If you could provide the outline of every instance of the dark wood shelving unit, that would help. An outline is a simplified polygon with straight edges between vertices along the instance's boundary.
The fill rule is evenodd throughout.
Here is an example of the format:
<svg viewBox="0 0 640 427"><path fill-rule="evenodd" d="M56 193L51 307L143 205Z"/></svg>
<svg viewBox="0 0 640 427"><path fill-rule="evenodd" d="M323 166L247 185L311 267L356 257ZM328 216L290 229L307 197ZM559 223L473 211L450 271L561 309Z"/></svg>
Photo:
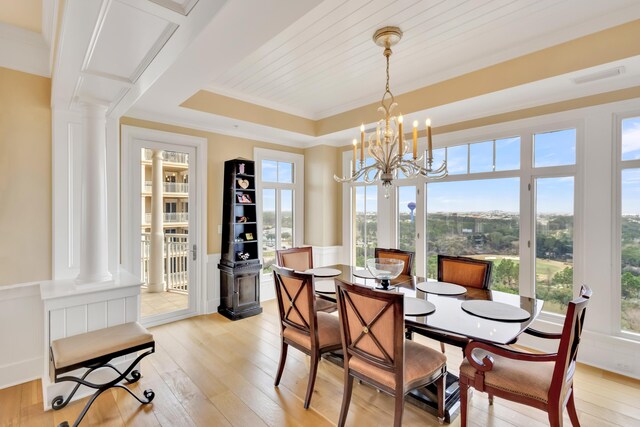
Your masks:
<svg viewBox="0 0 640 427"><path fill-rule="evenodd" d="M258 314L262 312L260 305L260 272L262 267L258 256L259 238L257 227L257 215L255 181L255 162L245 159L226 160L224 167L224 186L221 260L218 266L220 273L220 288L221 302L217 311L232 320L240 319Z"/></svg>

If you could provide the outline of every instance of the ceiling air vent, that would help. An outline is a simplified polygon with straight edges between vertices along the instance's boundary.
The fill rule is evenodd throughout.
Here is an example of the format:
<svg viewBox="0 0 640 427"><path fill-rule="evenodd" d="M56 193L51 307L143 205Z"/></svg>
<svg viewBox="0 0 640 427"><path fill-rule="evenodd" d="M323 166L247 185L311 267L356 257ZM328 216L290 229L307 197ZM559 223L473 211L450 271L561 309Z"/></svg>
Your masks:
<svg viewBox="0 0 640 427"><path fill-rule="evenodd" d="M625 70L624 66L614 68L610 69L601 71L594 73L578 77L572 79L575 84L582 84L591 82L603 79L617 76L623 74Z"/></svg>

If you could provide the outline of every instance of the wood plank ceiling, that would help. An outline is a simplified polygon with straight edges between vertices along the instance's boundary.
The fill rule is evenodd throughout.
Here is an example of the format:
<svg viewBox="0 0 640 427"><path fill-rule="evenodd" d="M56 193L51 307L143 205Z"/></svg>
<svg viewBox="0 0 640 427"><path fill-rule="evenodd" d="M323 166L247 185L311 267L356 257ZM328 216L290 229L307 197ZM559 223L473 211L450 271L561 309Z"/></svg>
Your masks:
<svg viewBox="0 0 640 427"><path fill-rule="evenodd" d="M604 2L595 0L413 0L327 0L222 74L213 76L207 90L315 119L324 117L378 100L384 89L384 60L381 49L370 39L377 28L388 25L398 26L405 32L391 59L391 89L398 94L596 31L611 24L601 16L614 14L633 5L631 0Z"/></svg>

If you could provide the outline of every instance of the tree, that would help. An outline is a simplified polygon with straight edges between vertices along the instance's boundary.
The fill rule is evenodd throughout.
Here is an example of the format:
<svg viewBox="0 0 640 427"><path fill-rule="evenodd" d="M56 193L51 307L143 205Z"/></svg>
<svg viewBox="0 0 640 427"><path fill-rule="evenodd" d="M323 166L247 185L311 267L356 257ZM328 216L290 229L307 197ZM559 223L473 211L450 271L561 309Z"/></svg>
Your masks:
<svg viewBox="0 0 640 427"><path fill-rule="evenodd" d="M566 267L561 271L557 272L552 278L552 282L554 285L573 286L573 267Z"/></svg>
<svg viewBox="0 0 640 427"><path fill-rule="evenodd" d="M498 263L494 263L494 275L493 277L494 283L498 284L510 289L518 289L519 269L519 264L510 259L504 259Z"/></svg>

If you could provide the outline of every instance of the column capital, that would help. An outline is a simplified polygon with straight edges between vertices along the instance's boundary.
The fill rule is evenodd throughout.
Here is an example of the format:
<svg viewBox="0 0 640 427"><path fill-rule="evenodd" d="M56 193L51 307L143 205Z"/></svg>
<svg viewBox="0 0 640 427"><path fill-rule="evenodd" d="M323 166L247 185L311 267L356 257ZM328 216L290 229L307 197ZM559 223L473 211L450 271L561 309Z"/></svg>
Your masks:
<svg viewBox="0 0 640 427"><path fill-rule="evenodd" d="M102 119L106 118L106 114L108 109L108 105L87 101L83 101L79 104L83 115L86 117L98 118L102 118Z"/></svg>

